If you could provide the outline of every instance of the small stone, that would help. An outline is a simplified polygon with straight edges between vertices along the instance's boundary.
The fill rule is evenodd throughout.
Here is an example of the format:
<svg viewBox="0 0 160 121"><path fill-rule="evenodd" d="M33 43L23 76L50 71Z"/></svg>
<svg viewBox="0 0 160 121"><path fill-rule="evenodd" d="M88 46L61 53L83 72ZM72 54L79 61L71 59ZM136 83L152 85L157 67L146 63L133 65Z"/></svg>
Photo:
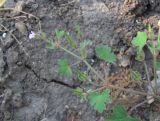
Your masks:
<svg viewBox="0 0 160 121"><path fill-rule="evenodd" d="M5 89L4 92L4 99L5 101L9 100L12 94L12 90L10 89Z"/></svg>
<svg viewBox="0 0 160 121"><path fill-rule="evenodd" d="M27 29L25 23L21 22L17 22L16 24L15 22L15 26L17 29L21 34L22 35L27 35Z"/></svg>
<svg viewBox="0 0 160 121"><path fill-rule="evenodd" d="M20 108L22 105L22 101L23 103L22 99L22 95L19 93L18 93L14 94L14 96L12 98L12 103L14 107Z"/></svg>
<svg viewBox="0 0 160 121"><path fill-rule="evenodd" d="M2 35L3 38L6 38L6 35L8 34L4 33Z"/></svg>
<svg viewBox="0 0 160 121"><path fill-rule="evenodd" d="M4 111L4 116L5 120L9 120L11 117L11 113L8 111Z"/></svg>

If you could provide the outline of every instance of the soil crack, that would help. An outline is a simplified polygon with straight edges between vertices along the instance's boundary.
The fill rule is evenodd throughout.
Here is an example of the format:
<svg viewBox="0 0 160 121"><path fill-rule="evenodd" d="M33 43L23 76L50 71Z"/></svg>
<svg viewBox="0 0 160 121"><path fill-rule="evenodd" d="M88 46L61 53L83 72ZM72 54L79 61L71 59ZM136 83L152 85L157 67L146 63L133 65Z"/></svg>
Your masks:
<svg viewBox="0 0 160 121"><path fill-rule="evenodd" d="M38 80L42 80L46 82L46 83L50 83L53 82L60 85L73 89L78 88L76 87L80 87L80 85L73 84L73 85L67 83L59 80L57 79L53 79L49 80L45 78L41 78L39 74L37 74L37 73L30 65L26 64L24 65L25 67L26 68L32 72L38 79Z"/></svg>

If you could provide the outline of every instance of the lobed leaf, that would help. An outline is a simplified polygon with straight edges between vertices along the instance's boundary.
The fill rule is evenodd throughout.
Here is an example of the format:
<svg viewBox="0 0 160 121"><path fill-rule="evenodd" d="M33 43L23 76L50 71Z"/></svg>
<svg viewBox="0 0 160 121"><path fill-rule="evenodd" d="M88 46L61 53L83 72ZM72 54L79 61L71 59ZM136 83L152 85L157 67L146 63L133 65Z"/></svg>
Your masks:
<svg viewBox="0 0 160 121"><path fill-rule="evenodd" d="M74 92L72 93L79 97L83 100L86 100L86 94L83 90L83 89L78 87L78 88L71 90Z"/></svg>
<svg viewBox="0 0 160 121"><path fill-rule="evenodd" d="M87 73L85 72L78 71L78 79L82 81L86 81L88 77Z"/></svg>
<svg viewBox="0 0 160 121"><path fill-rule="evenodd" d="M80 40L82 35L81 29L79 24L78 23L75 27L75 30L79 38Z"/></svg>
<svg viewBox="0 0 160 121"><path fill-rule="evenodd" d="M67 40L69 45L73 48L76 49L77 48L77 44L76 43L69 34L70 33L65 33L65 36Z"/></svg>
<svg viewBox="0 0 160 121"><path fill-rule="evenodd" d="M92 41L90 40L84 40L84 41L80 43L80 49L84 49L88 46L92 45Z"/></svg>
<svg viewBox="0 0 160 121"><path fill-rule="evenodd" d="M106 120L107 121L141 121L139 119L133 118L130 116L128 114L124 107L120 105L117 105L115 108L114 106L113 113L109 114L109 115Z"/></svg>
<svg viewBox="0 0 160 121"><path fill-rule="evenodd" d="M55 49L55 45L56 46L54 42L50 41L49 43L48 41L46 47L49 49Z"/></svg>
<svg viewBox="0 0 160 121"><path fill-rule="evenodd" d="M141 74L137 71L131 71L131 76L132 80L139 81L141 80Z"/></svg>
<svg viewBox="0 0 160 121"><path fill-rule="evenodd" d="M94 109L101 113L106 109L106 104L111 103L112 100L110 94L110 90L109 89L105 89L107 90L103 90L102 92L91 92L88 96L88 98L90 105L94 107Z"/></svg>
<svg viewBox="0 0 160 121"><path fill-rule="evenodd" d="M112 51L110 47L106 45L100 45L96 47L96 55L101 59L107 62L111 63L115 63L116 61L116 56Z"/></svg>
<svg viewBox="0 0 160 121"><path fill-rule="evenodd" d="M66 59L61 59L59 60L58 61L58 72L63 75L66 76L70 77L71 75L72 77L72 71L68 62Z"/></svg>
<svg viewBox="0 0 160 121"><path fill-rule="evenodd" d="M86 58L87 56L87 49L86 51L87 46L92 45L92 41L90 40L84 40L84 41L80 43L80 54L82 58Z"/></svg>
<svg viewBox="0 0 160 121"><path fill-rule="evenodd" d="M139 51L142 50L147 41L147 33L145 32L138 32L136 37L134 37L132 41L132 45L138 49Z"/></svg>
<svg viewBox="0 0 160 121"><path fill-rule="evenodd" d="M56 31L55 34L58 40L63 39L61 38L65 35L65 31L61 30L62 31Z"/></svg>

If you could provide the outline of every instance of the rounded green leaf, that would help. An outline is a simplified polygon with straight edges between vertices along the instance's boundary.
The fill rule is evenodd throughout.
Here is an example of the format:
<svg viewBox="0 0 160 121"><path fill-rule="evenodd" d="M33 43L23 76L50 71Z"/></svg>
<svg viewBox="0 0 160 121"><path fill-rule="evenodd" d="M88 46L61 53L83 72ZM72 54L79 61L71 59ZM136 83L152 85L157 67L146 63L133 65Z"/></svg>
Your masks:
<svg viewBox="0 0 160 121"><path fill-rule="evenodd" d="M106 109L106 104L111 103L112 99L110 95L110 90L109 89L105 89L107 90L103 90L102 92L91 92L88 96L88 98L90 105L94 107L94 109L101 113Z"/></svg>
<svg viewBox="0 0 160 121"><path fill-rule="evenodd" d="M72 71L68 62L66 59L62 59L58 60L58 72L63 75L65 76L69 76L67 77L72 76Z"/></svg>
<svg viewBox="0 0 160 121"><path fill-rule="evenodd" d="M101 59L107 62L111 63L115 63L116 61L116 56L112 51L110 47L106 45L100 45L96 47L96 55Z"/></svg>
<svg viewBox="0 0 160 121"><path fill-rule="evenodd" d="M147 33L145 32L138 32L136 37L133 38L132 43L133 46L138 48L138 50L142 50L145 44L146 44L147 38Z"/></svg>

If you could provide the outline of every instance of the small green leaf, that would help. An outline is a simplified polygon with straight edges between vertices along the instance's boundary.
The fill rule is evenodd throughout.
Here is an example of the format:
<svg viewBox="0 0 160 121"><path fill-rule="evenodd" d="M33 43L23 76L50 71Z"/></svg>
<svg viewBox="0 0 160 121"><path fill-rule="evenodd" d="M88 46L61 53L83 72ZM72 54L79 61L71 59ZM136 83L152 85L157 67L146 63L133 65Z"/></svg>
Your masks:
<svg viewBox="0 0 160 121"><path fill-rule="evenodd" d="M115 108L114 106L113 113L109 114L109 115L106 120L107 121L141 121L139 119L133 118L130 116L128 114L124 107L120 105L117 105Z"/></svg>
<svg viewBox="0 0 160 121"><path fill-rule="evenodd" d="M84 41L80 43L80 49L84 49L88 46L91 46L92 45L92 41L90 40L84 40Z"/></svg>
<svg viewBox="0 0 160 121"><path fill-rule="evenodd" d="M134 37L132 41L132 45L138 49L139 51L143 49L144 45L146 44L147 38L147 33L145 32L138 32L136 37Z"/></svg>
<svg viewBox="0 0 160 121"><path fill-rule="evenodd" d="M82 35L81 29L79 24L78 23L75 27L75 30L79 38L80 40Z"/></svg>
<svg viewBox="0 0 160 121"><path fill-rule="evenodd" d="M85 72L78 71L78 76L79 80L84 81L86 81L88 77L87 73Z"/></svg>
<svg viewBox="0 0 160 121"><path fill-rule="evenodd" d="M132 80L139 81L141 80L141 74L137 71L131 71L131 76Z"/></svg>
<svg viewBox="0 0 160 121"><path fill-rule="evenodd" d="M112 51L110 47L106 45L100 45L96 47L96 55L101 59L105 60L107 62L111 63L115 63L116 61L116 56Z"/></svg>
<svg viewBox="0 0 160 121"><path fill-rule="evenodd" d="M153 38L154 40L154 34L153 30L150 23L149 25L148 23L148 38L152 40Z"/></svg>
<svg viewBox="0 0 160 121"><path fill-rule="evenodd" d="M68 42L72 48L76 49L77 48L77 44L76 43L68 33L65 34L65 35Z"/></svg>
<svg viewBox="0 0 160 121"><path fill-rule="evenodd" d="M55 43L51 41L49 43L48 41L46 47L49 49L55 49Z"/></svg>
<svg viewBox="0 0 160 121"><path fill-rule="evenodd" d="M69 64L68 65L68 61L65 59L61 59L59 60L58 61L58 72L63 75L66 76L70 77L71 75L72 77L72 71Z"/></svg>
<svg viewBox="0 0 160 121"><path fill-rule="evenodd" d="M75 29L75 30L77 33L81 33L81 29L79 24L76 24Z"/></svg>
<svg viewBox="0 0 160 121"><path fill-rule="evenodd" d="M46 41L47 41L47 36L45 32L41 32L41 33L35 35L36 40L37 39L40 39Z"/></svg>
<svg viewBox="0 0 160 121"><path fill-rule="evenodd" d="M86 100L86 93L82 90L84 89L82 89L78 87L78 88L72 90L74 95L78 96L79 97L83 100Z"/></svg>
<svg viewBox="0 0 160 121"><path fill-rule="evenodd" d="M91 106L93 106L95 110L96 110L101 113L106 109L106 104L111 103L112 100L110 94L110 90L109 89L105 89L107 90L103 90L102 92L90 92L88 96L89 104L90 102Z"/></svg>
<svg viewBox="0 0 160 121"><path fill-rule="evenodd" d="M56 31L55 34L58 40L62 39L65 34L65 31L61 30L62 31Z"/></svg>
<svg viewBox="0 0 160 121"><path fill-rule="evenodd" d="M90 40L84 40L84 41L80 43L80 53L82 58L86 58L87 56L87 49L86 51L87 46L88 46L92 45L92 41Z"/></svg>
<svg viewBox="0 0 160 121"><path fill-rule="evenodd" d="M141 61L143 61L145 58L145 54L143 50L139 50L141 51L137 51L136 58L136 60Z"/></svg>

